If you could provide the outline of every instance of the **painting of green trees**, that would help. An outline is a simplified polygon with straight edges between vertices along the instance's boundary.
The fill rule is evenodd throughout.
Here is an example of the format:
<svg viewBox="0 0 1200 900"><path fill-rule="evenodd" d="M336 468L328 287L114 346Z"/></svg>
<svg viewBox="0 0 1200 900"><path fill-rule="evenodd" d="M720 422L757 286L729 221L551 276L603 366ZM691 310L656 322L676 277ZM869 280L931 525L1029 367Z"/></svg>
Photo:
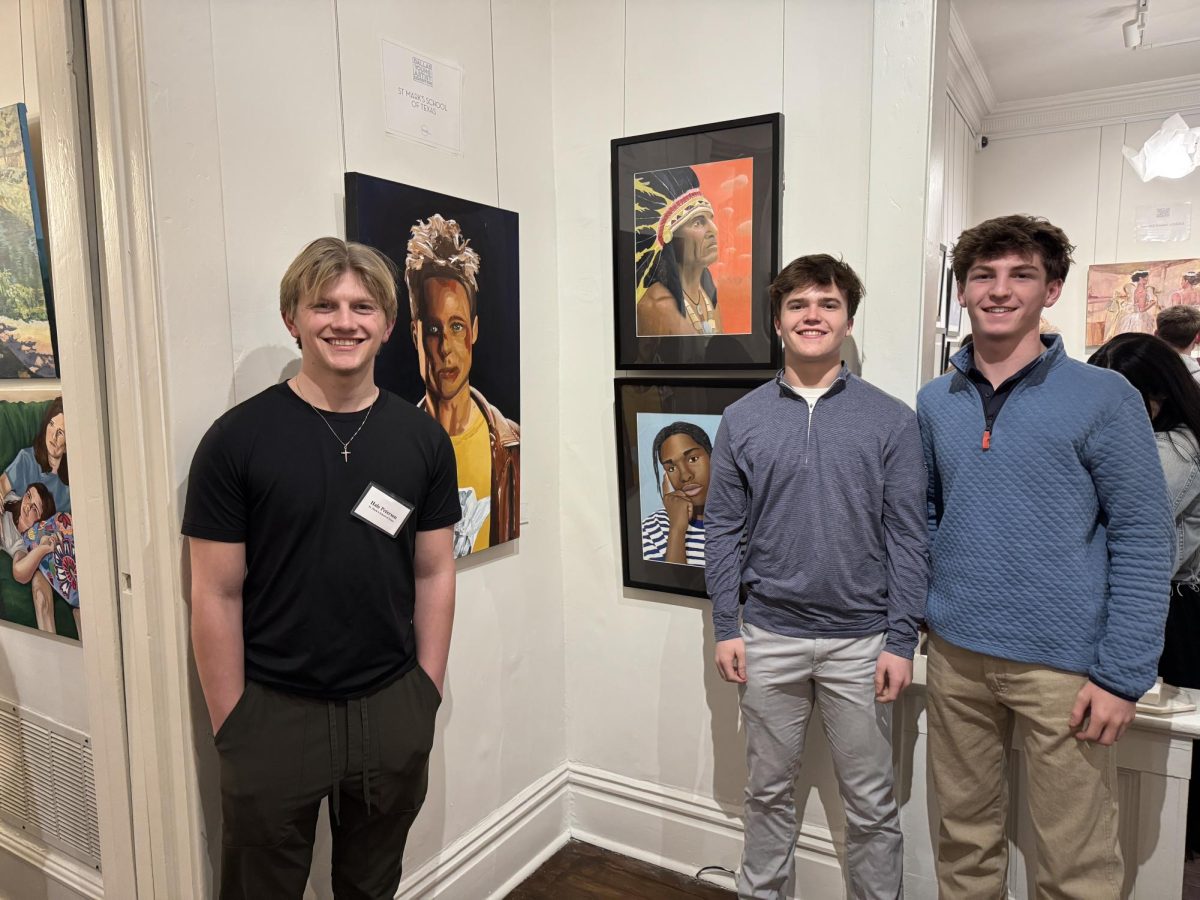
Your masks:
<svg viewBox="0 0 1200 900"><path fill-rule="evenodd" d="M42 229L33 169L25 104L0 108L0 378L58 377L52 330L52 302L48 260Z"/></svg>

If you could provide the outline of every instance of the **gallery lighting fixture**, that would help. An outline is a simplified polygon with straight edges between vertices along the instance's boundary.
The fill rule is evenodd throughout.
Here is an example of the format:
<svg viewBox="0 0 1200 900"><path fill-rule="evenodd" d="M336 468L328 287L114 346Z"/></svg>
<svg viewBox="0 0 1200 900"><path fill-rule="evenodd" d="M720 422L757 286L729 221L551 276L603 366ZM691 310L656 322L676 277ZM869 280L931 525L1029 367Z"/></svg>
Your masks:
<svg viewBox="0 0 1200 900"><path fill-rule="evenodd" d="M1136 50L1142 45L1148 9L1148 0L1138 0L1135 6L1134 18L1122 24L1124 45L1127 49Z"/></svg>
<svg viewBox="0 0 1200 900"><path fill-rule="evenodd" d="M1200 36L1173 40L1148 43L1143 42L1147 21L1149 0L1137 0L1134 7L1134 14L1133 18L1123 23L1122 28L1124 45L1126 49L1142 51L1179 45L1200 42Z"/></svg>
<svg viewBox="0 0 1200 900"><path fill-rule="evenodd" d="M1142 181L1147 182L1156 177L1177 179L1187 176L1200 165L1200 128L1190 128L1180 114L1174 114L1153 134L1148 138L1140 150L1135 151L1128 147L1123 147L1123 153Z"/></svg>

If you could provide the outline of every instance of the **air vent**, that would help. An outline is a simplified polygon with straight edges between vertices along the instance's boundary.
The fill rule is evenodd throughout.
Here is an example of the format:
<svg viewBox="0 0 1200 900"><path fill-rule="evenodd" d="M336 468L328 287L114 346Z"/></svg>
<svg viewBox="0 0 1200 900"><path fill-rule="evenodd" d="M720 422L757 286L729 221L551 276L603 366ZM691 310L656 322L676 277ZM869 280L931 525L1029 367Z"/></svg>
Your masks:
<svg viewBox="0 0 1200 900"><path fill-rule="evenodd" d="M0 817L34 837L96 868L101 868L92 753L88 736L6 701L0 701Z"/></svg>

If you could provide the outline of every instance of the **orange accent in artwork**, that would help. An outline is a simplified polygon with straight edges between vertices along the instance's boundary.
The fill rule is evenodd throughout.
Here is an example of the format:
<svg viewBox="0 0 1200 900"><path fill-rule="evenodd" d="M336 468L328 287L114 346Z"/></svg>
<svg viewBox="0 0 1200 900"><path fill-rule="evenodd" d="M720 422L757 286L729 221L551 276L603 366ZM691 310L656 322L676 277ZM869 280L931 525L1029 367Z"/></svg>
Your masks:
<svg viewBox="0 0 1200 900"><path fill-rule="evenodd" d="M753 159L748 157L691 166L699 181L701 193L708 199L714 209L714 220L718 228L719 259L709 268L717 287L723 334L746 334L751 332L751 267L753 247Z"/></svg>

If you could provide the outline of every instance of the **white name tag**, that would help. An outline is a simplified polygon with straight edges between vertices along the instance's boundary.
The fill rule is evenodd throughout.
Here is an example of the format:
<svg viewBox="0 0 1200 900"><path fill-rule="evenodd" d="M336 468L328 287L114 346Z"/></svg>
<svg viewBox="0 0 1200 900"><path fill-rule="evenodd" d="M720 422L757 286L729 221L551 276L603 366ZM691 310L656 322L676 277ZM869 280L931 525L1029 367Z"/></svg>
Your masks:
<svg viewBox="0 0 1200 900"><path fill-rule="evenodd" d="M391 537L395 537L413 510L411 505L389 493L372 482L368 486L351 512L354 516L386 533Z"/></svg>

